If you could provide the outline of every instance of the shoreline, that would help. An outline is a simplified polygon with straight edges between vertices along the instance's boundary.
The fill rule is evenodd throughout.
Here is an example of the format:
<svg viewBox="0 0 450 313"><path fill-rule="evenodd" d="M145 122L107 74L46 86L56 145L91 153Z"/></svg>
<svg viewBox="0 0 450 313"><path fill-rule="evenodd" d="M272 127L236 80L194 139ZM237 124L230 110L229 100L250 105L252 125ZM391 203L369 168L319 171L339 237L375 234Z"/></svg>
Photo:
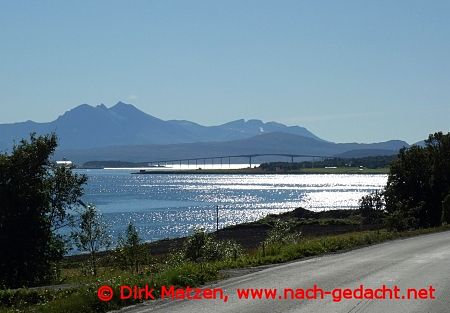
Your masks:
<svg viewBox="0 0 450 313"><path fill-rule="evenodd" d="M178 170L174 169L160 170L156 170L150 169L142 170L142 168L136 168L135 171L130 173L134 175L159 175L163 174L170 175L188 175L192 174L201 175L210 175L214 174L225 175L291 175L314 174L353 174L357 175L372 174L376 174L385 175L389 173L389 168L356 168L351 167L347 168L306 168L298 170L286 171L266 171L259 168L227 169L182 169ZM107 168L107 170L126 170L133 171L133 168ZM106 168L78 168L77 169L87 170L98 169L103 170Z"/></svg>
<svg viewBox="0 0 450 313"><path fill-rule="evenodd" d="M359 231L365 231L381 229L381 225L370 224L366 225L361 224L355 217L360 214L359 209L346 209L315 212L300 207L291 211L278 214L270 214L263 218L256 221L238 224L225 227L209 233L215 236L220 240L233 240L240 244L243 248L249 251L257 249L266 238L268 233L272 228L274 221L279 220L290 220L296 222L295 230L301 232L302 236L311 238L316 237L342 234ZM156 257L162 257L175 250L182 248L185 240L190 236L185 236L161 239L151 242L142 243L149 248L152 255ZM76 254L63 257L68 261L78 261L90 256L87 254ZM114 249L99 252L99 257L103 257L114 252Z"/></svg>

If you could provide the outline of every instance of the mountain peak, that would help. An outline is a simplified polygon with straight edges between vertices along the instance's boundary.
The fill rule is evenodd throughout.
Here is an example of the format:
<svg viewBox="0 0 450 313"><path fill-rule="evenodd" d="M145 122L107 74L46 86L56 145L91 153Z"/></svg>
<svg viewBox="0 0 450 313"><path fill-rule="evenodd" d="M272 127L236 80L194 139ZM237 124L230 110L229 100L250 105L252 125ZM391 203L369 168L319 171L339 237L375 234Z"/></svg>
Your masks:
<svg viewBox="0 0 450 313"><path fill-rule="evenodd" d="M264 122L258 119L247 119L249 120L243 119L238 119L224 124L221 126L235 126L239 127L246 126L260 126L265 124Z"/></svg>
<svg viewBox="0 0 450 313"><path fill-rule="evenodd" d="M72 111L84 110L88 110L94 108L94 107L88 104L84 103L84 104L79 105L75 107L74 108L69 110L69 112Z"/></svg>
<svg viewBox="0 0 450 313"><path fill-rule="evenodd" d="M131 107L135 108L134 107L132 104L128 104L121 101L117 102L113 107L110 108L115 108L115 107L119 108L124 107Z"/></svg>
<svg viewBox="0 0 450 313"><path fill-rule="evenodd" d="M77 114L83 114L91 111L96 108L88 104L81 104L67 111L58 118L64 118L68 116L68 115Z"/></svg>
<svg viewBox="0 0 450 313"><path fill-rule="evenodd" d="M118 102L113 106L109 109L133 109L137 110L137 109L134 105L120 101Z"/></svg>
<svg viewBox="0 0 450 313"><path fill-rule="evenodd" d="M110 108L109 110L113 112L120 113L129 113L129 112L146 114L131 104L129 104L119 101L118 103L111 107Z"/></svg>

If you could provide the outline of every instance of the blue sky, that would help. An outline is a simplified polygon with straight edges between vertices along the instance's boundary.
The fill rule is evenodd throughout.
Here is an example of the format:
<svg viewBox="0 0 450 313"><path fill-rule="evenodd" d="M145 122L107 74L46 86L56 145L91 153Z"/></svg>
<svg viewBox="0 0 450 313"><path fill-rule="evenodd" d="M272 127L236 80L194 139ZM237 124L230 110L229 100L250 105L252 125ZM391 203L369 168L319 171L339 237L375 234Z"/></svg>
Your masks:
<svg viewBox="0 0 450 313"><path fill-rule="evenodd" d="M145 112L164 119L185 119L208 125L217 124L240 118L254 118L304 126L323 138L340 142L371 142L396 138L414 142L425 138L428 133L439 130L450 131L450 1L300 1L227 0L183 1L166 0L154 1L0 1L0 123L30 120L49 121L71 108L82 103L112 105L120 100L134 104Z"/></svg>

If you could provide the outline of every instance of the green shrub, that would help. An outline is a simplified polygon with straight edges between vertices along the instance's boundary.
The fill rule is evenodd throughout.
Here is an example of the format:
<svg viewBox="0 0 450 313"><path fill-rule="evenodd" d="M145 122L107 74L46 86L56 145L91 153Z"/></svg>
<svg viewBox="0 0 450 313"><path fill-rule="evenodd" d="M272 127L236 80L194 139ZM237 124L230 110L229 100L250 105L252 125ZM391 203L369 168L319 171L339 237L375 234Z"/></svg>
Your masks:
<svg viewBox="0 0 450 313"><path fill-rule="evenodd" d="M411 214L405 213L405 209L399 209L394 211L387 215L384 219L384 224L388 230L393 231L405 231L416 228L417 223L417 219ZM398 203L397 206L403 206L403 203Z"/></svg>
<svg viewBox="0 0 450 313"><path fill-rule="evenodd" d="M133 273L138 273L144 264L148 264L151 258L149 250L147 246L143 244L141 239L135 226L130 222L127 227L125 233L120 235L118 241L118 245L114 252L114 259L116 264L122 269L129 268Z"/></svg>
<svg viewBox="0 0 450 313"><path fill-rule="evenodd" d="M19 311L24 308L33 305L44 305L47 303L55 301L59 299L65 299L69 297L77 291L75 289L59 290L37 289L17 289L15 290L0 290L0 308L12 308Z"/></svg>
<svg viewBox="0 0 450 313"><path fill-rule="evenodd" d="M362 197L359 201L359 207L361 214L363 224L380 224L384 215L384 209L385 205L384 200L383 193L380 193L377 191L374 192Z"/></svg>
<svg viewBox="0 0 450 313"><path fill-rule="evenodd" d="M203 230L199 229L194 232L195 233L186 239L183 251L185 259L191 261L195 262L216 261L230 259L236 259L243 254L243 249L239 244L231 240L217 240L214 235L208 234Z"/></svg>
<svg viewBox="0 0 450 313"><path fill-rule="evenodd" d="M296 232L294 228L295 224L291 221L285 221L278 219L274 223L272 229L270 230L264 243L266 246L275 245L280 245L293 243L297 242L300 238L301 234L300 232Z"/></svg>

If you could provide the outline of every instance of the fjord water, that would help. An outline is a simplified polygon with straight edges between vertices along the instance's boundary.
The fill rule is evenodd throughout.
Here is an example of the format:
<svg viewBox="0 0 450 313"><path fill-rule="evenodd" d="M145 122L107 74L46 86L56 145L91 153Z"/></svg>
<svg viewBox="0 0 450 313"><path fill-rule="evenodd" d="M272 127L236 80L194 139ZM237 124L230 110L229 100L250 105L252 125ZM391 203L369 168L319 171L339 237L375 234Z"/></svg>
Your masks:
<svg viewBox="0 0 450 313"><path fill-rule="evenodd" d="M219 227L257 220L269 214L286 212L297 207L302 207L316 211L345 208L357 208L360 197L370 192L381 189L386 184L387 176L362 174L354 175L315 175L311 174L301 175L246 175L196 174L166 174L134 175L128 170L77 170L77 172L85 174L89 177L83 201L95 204L103 214L110 227L113 239L124 230L130 220L134 223L145 241L188 235L196 228L201 227L209 231L216 228L216 205L219 205Z"/></svg>

